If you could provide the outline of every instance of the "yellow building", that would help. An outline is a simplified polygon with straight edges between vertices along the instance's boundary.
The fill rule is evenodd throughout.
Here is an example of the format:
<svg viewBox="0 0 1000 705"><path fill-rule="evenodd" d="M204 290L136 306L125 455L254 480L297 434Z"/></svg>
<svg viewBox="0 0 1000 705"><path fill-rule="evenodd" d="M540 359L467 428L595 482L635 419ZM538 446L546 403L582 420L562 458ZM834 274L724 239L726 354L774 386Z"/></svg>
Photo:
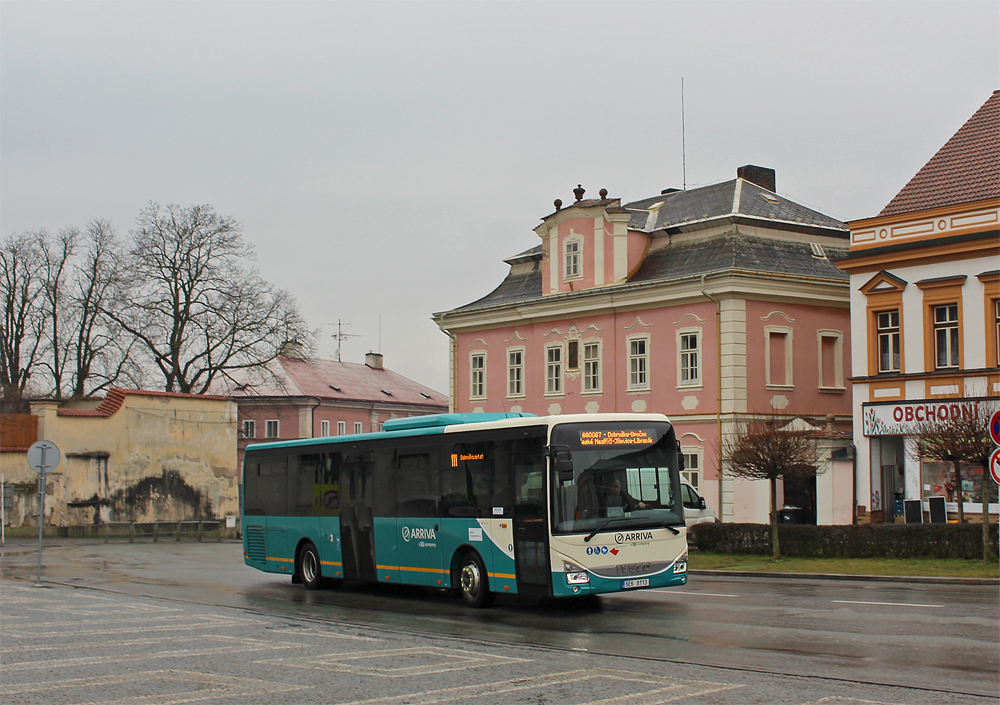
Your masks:
<svg viewBox="0 0 1000 705"><path fill-rule="evenodd" d="M216 519L238 515L239 477L237 462L237 407L228 397L112 389L105 398L87 408L68 408L55 401L31 401L31 412L37 419L37 439L54 442L63 457L58 467L47 476L45 524L55 526L95 525L113 521L141 522ZM10 444L11 433L0 442L0 466L7 484L13 486L13 503L6 511L5 526L38 526L37 474L26 463L26 438L19 438L17 447Z"/></svg>

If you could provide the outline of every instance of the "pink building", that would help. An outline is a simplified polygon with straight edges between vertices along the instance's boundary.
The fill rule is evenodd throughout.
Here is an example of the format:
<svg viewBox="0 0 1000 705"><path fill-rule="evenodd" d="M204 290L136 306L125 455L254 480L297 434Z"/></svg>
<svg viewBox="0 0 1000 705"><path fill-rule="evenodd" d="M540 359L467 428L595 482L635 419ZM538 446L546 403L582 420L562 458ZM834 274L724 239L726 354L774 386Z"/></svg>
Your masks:
<svg viewBox="0 0 1000 705"><path fill-rule="evenodd" d="M368 353L364 364L307 358L289 348L287 355L279 356L274 370L276 381L265 385L237 387L230 392L238 405L239 426L238 459L241 468L245 445L269 441L346 435L379 431L387 419L448 412L448 403L444 395L385 368L381 353Z"/></svg>
<svg viewBox="0 0 1000 705"><path fill-rule="evenodd" d="M541 414L616 412L663 412L674 420L686 459L688 477L725 521L768 521L767 482L737 481L719 472L718 442L746 413L776 413L797 424L811 424L831 451L849 444L851 401L845 381L850 345L849 278L831 262L846 255L849 232L846 225L775 193L774 170L746 165L732 181L690 190L667 189L656 196L624 204L602 190L598 199L584 199L584 189L576 188L576 201L564 207L560 200L535 230L541 244L509 259L510 273L493 292L474 302L433 316L452 341L451 405L456 412L520 411ZM851 463L840 463L804 487L784 487L786 504L801 507L805 521L849 524L853 517Z"/></svg>

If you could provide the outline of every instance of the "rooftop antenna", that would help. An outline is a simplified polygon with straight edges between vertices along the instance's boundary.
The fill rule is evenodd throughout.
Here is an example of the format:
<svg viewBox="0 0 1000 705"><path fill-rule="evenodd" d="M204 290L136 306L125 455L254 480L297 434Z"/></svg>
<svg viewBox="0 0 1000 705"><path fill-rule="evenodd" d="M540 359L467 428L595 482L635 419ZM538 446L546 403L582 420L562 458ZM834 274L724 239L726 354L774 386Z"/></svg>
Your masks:
<svg viewBox="0 0 1000 705"><path fill-rule="evenodd" d="M684 78L681 76L681 96L682 118L682 170L683 190L686 190L686 146L685 123L684 89Z"/></svg>
<svg viewBox="0 0 1000 705"><path fill-rule="evenodd" d="M333 338L337 341L337 347L335 353L335 360L339 362L341 359L341 343L350 338L361 337L356 334L350 334L342 332L342 326L344 325L340 319L338 319L337 326L337 333L331 336Z"/></svg>

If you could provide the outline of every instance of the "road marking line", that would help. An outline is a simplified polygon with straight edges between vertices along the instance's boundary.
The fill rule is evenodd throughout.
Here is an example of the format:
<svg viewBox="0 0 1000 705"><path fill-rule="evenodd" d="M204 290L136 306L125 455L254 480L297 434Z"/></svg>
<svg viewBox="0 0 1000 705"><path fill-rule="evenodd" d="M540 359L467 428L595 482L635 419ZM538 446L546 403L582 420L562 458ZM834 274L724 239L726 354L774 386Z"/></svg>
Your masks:
<svg viewBox="0 0 1000 705"><path fill-rule="evenodd" d="M855 604L881 606L893 606L914 607L937 608L941 608L945 606L941 605L924 604L906 603L879 602L863 601L840 600L833 600L834 603Z"/></svg>

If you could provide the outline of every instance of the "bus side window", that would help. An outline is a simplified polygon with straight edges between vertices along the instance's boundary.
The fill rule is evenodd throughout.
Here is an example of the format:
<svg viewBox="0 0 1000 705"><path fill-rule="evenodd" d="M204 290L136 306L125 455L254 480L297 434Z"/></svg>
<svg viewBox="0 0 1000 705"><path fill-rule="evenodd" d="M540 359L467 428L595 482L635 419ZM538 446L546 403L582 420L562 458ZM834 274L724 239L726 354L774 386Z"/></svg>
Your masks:
<svg viewBox="0 0 1000 705"><path fill-rule="evenodd" d="M396 493L396 517L438 517L438 500L440 491L438 485L438 465L435 461L438 455L437 448L425 448L400 452L397 456L395 481Z"/></svg>
<svg viewBox="0 0 1000 705"><path fill-rule="evenodd" d="M257 504L262 510L262 514L269 516L284 516L287 512L286 493L285 495L287 461L285 456L262 458L259 464L259 469L257 491Z"/></svg>

